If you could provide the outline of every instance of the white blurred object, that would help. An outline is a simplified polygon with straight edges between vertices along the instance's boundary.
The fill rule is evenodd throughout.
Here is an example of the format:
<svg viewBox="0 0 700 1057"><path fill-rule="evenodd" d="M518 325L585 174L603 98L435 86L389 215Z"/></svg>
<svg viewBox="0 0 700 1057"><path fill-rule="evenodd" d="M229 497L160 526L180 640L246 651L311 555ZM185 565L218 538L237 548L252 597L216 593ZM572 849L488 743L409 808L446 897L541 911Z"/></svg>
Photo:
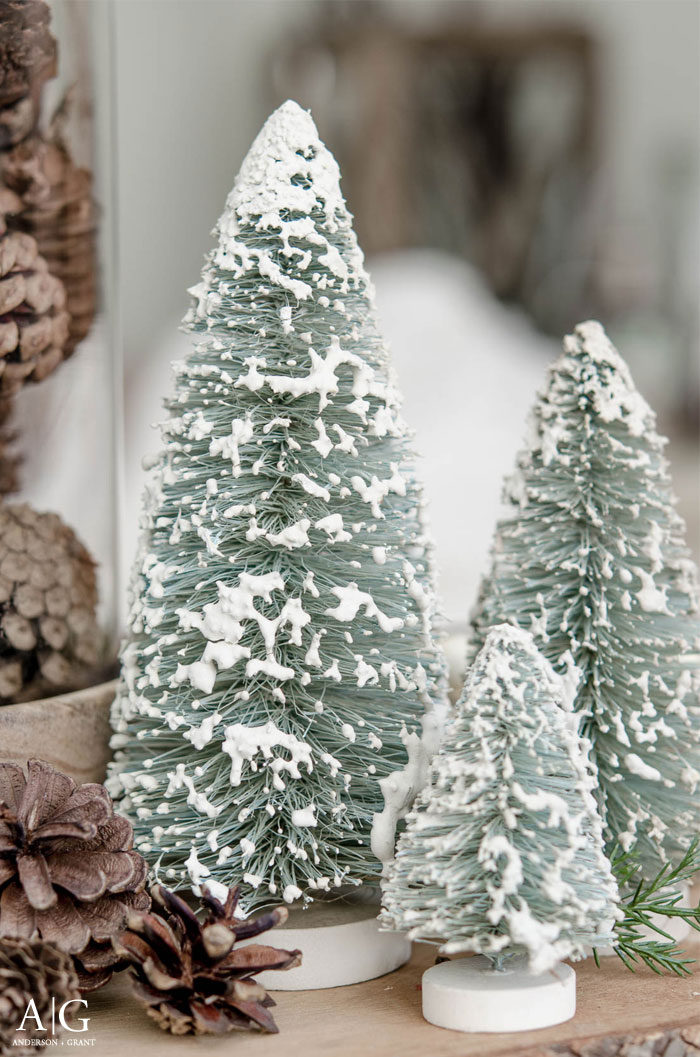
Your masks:
<svg viewBox="0 0 700 1057"><path fill-rule="evenodd" d="M547 364L558 352L558 345L535 331L524 315L497 302L472 267L458 259L430 249L395 252L370 262L383 332L390 345L405 401L404 415L416 433L417 448L422 456L419 467L429 502L429 514L436 545L443 610L449 621L464 624L475 599L499 509L502 478L511 471L524 434L527 415Z"/></svg>
<svg viewBox="0 0 700 1057"><path fill-rule="evenodd" d="M123 592L123 585L117 582L117 451L116 411L113 390L115 368L108 343L108 322L100 315L72 356L39 384L25 386L16 397L11 427L18 433L14 447L21 456L19 471L21 487L17 495L9 498L10 502L27 502L39 512L57 512L87 547L97 564L99 602L98 615L112 648L116 645L117 630L114 625L118 606L117 595Z"/></svg>
<svg viewBox="0 0 700 1057"><path fill-rule="evenodd" d="M436 543L443 610L449 621L464 625L476 595L499 508L502 479L511 470L524 433L526 417L548 361L557 353L557 344L537 333L522 314L498 303L471 266L442 252L406 249L368 262L376 288L381 325L391 350L405 400L405 417L416 433L420 473L425 483L431 524ZM131 364L126 393L126 560L129 569L136 543L143 476L141 458L158 449L158 436L148 425L162 418L162 399L170 390L169 363L187 354L190 338L179 332L175 320L157 345Z"/></svg>

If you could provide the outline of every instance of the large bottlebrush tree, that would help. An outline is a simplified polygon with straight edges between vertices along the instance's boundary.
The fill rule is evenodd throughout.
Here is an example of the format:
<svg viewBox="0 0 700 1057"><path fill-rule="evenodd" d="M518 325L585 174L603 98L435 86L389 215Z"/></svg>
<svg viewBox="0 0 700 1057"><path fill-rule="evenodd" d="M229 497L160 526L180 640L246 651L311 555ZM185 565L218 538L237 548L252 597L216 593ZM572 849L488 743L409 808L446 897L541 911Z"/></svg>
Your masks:
<svg viewBox="0 0 700 1057"><path fill-rule="evenodd" d="M226 884L243 874L247 908L282 897L288 901L375 879L393 848L394 828L426 774L426 758L435 744L444 690L443 665L433 634L434 600L430 542L423 525L421 488L416 478L411 437L403 420L389 358L376 321L372 291L339 185L339 171L308 114L291 101L271 115L244 162L217 226L217 244L208 258L185 324L192 334L192 352L178 365L144 509L143 538L132 584L132 602L120 689L113 713L115 758L109 786L134 822L137 844L159 875L180 884Z"/></svg>

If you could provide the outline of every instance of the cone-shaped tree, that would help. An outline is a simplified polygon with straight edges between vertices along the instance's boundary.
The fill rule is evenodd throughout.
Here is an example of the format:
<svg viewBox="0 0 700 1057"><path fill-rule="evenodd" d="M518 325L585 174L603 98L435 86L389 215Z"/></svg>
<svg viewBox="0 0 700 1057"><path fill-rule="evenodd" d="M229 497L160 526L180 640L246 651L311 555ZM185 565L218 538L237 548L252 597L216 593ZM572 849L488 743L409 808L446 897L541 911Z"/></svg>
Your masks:
<svg viewBox="0 0 700 1057"><path fill-rule="evenodd" d="M483 584L473 620L475 653L491 625L507 620L531 631L540 650L562 672L569 652L583 673L574 706L583 718L583 732L591 741L599 778L599 800L609 844L618 839L624 850L635 849L649 875L697 834L700 811L700 738L697 574L684 541L684 526L676 511L668 469L652 411L635 388L628 369L598 323L587 322L565 339L563 352L554 363L532 414L532 435L504 492L508 508L496 531L490 574Z"/></svg>
<svg viewBox="0 0 700 1057"><path fill-rule="evenodd" d="M175 370L175 385L145 506L142 546L133 581L129 633L114 716L116 757L110 787L134 820L138 846L166 880L227 884L244 873L248 907L282 897L288 899L378 877L382 865L370 849L372 815L394 822L404 808L395 795L385 810L381 782L394 772L406 799L444 691L443 665L434 640L431 548L422 523L422 492L415 476L411 438L399 412L400 400L375 316L372 291L339 186L339 171L308 114L289 101L269 118L245 160L217 227L218 243L208 259L185 324L193 334L193 351Z"/></svg>
<svg viewBox="0 0 700 1057"><path fill-rule="evenodd" d="M483 648L469 672L456 712L430 765L429 779L413 806L382 884L385 925L407 931L411 938L442 941L444 952L475 951L499 961L507 954L526 954L532 971L542 972L564 958L581 954L586 944L611 942L618 892L603 848L602 825L593 794L595 778L570 707L571 689L536 649L532 636L518 628L502 624L490 630Z"/></svg>

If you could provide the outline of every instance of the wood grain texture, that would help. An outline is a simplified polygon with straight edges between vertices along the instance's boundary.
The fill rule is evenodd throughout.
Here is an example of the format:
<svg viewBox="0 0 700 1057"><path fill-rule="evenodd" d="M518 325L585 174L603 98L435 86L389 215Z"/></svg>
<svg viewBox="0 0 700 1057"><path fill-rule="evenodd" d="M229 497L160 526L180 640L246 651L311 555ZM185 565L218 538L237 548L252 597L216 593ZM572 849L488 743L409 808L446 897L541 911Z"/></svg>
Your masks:
<svg viewBox="0 0 700 1057"><path fill-rule="evenodd" d="M82 690L35 701L0 707L0 761L12 761L24 764L30 756L44 759L79 782L100 782L105 778L107 764L110 757L109 742L111 733L109 719L110 707L115 695L116 680Z"/></svg>
<svg viewBox="0 0 700 1057"><path fill-rule="evenodd" d="M416 944L411 962L396 972L370 982L349 987L308 992L276 992L279 1036L241 1035L234 1037L166 1038L131 997L125 973L89 999L89 1037L97 1039L93 1050L103 1057L140 1057L153 1054L192 1057L234 1053L238 1057L287 1057L291 1053L306 1057L692 1057L700 1047L700 972L686 979L659 977L644 969L633 975L615 957L605 958L599 970L591 959L576 966L578 982L578 1011L573 1021L540 1031L503 1035L467 1035L433 1027L421 1018L421 973L434 962L435 949Z"/></svg>
<svg viewBox="0 0 700 1057"><path fill-rule="evenodd" d="M528 1057L698 1057L700 1053L700 1028L690 1028L655 1031L641 1035L610 1036L586 1040L578 1040L545 1048L531 1053Z"/></svg>

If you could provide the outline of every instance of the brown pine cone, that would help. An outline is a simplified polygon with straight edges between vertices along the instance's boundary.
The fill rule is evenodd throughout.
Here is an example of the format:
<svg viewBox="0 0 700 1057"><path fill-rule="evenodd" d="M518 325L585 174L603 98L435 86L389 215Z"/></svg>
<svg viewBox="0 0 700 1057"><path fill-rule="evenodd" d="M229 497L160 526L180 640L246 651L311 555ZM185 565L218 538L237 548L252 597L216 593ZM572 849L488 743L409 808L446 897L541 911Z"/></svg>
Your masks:
<svg viewBox="0 0 700 1057"><path fill-rule="evenodd" d="M7 222L12 229L28 233L34 237L51 273L62 281L65 286L70 323L66 355L70 353L89 331L95 312L97 295L95 233L97 220L95 203L92 197L92 177L88 170L76 166L60 137L48 140L37 133L29 137L16 147L0 156L0 172L4 184L21 198L22 212L10 218Z"/></svg>
<svg viewBox="0 0 700 1057"><path fill-rule="evenodd" d="M26 776L18 764L0 763L0 937L28 939L38 936L73 956L81 990L92 990L107 982L120 961L110 942L124 927L128 911L146 909L150 902L144 890L147 866L140 854L133 850L133 832L130 822L114 813L111 798L102 784L90 783L80 785L42 760L29 760Z"/></svg>
<svg viewBox="0 0 700 1057"><path fill-rule="evenodd" d="M0 0L0 149L4 149L21 141L35 128L38 117L41 89L44 82L56 74L56 42L49 30L50 10L45 0Z"/></svg>
<svg viewBox="0 0 700 1057"><path fill-rule="evenodd" d="M116 952L131 964L134 993L161 1028L174 1034L223 1034L235 1030L279 1031L268 1009L275 1004L263 987L251 978L263 970L286 970L301 964L301 952L281 950L257 944L235 948L237 940L256 936L286 920L289 912L283 906L244 921L234 918L240 889L232 888L224 905L206 887L202 885L202 903L208 914L201 923L188 905L176 895L158 884L151 891L154 902L151 913L131 913L128 919L128 930L113 942Z"/></svg>
<svg viewBox="0 0 700 1057"><path fill-rule="evenodd" d="M29 700L88 685L94 678L100 655L101 635L96 616L97 595L95 565L89 553L73 532L55 513L38 513L26 504L0 506L0 705Z"/></svg>
<svg viewBox="0 0 700 1057"><path fill-rule="evenodd" d="M50 272L47 261L40 255L36 240L28 234L6 229L11 214L22 209L19 197L6 189L0 189L0 398L5 399L20 389L25 382L42 380L65 358L69 327L69 318L66 308L66 293L62 281Z"/></svg>
<svg viewBox="0 0 700 1057"><path fill-rule="evenodd" d="M12 399L0 400L0 497L11 494L19 489L19 475L18 470L21 459L14 449L16 438L16 432L10 423L13 411Z"/></svg>
<svg viewBox="0 0 700 1057"><path fill-rule="evenodd" d="M40 940L6 940L0 940L0 1054L8 1055L16 1051L17 1029L25 1016L30 999L34 1001L34 1010L47 1030L54 1020L56 1030L60 1026L56 1017L52 1018L52 1000L55 1000L55 1008L60 1009L63 1003L79 999L78 980L71 956L51 944ZM34 1040L46 1040L49 1035L39 1030L36 1019L31 1015L25 1022L21 1037L27 1046Z"/></svg>

